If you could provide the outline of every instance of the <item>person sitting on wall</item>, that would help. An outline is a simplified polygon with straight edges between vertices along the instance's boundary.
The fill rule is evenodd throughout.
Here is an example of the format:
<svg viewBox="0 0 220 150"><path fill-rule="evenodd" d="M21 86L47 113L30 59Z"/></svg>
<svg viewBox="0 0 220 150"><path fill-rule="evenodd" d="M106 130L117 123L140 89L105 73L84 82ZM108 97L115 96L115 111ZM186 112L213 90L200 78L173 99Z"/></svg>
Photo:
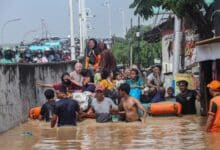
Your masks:
<svg viewBox="0 0 220 150"><path fill-rule="evenodd" d="M101 74L101 70L100 67L97 67L95 70L94 79L94 83L97 84L102 80Z"/></svg>
<svg viewBox="0 0 220 150"><path fill-rule="evenodd" d="M7 49L9 50L4 51L4 58L0 59L0 63L6 64L15 63L15 60L13 55L13 51L11 49Z"/></svg>
<svg viewBox="0 0 220 150"><path fill-rule="evenodd" d="M184 80L181 80L177 82L177 86L179 87L180 92L176 97L176 101L180 103L182 106L182 114L196 114L196 109L195 104L197 93L197 92L193 90L189 90L188 87L188 82Z"/></svg>
<svg viewBox="0 0 220 150"><path fill-rule="evenodd" d="M147 80L147 84L149 88L150 88L154 87L158 89L163 86L164 78L163 74L161 72L161 67L160 65L156 65L154 66L153 67L153 71L152 73L148 75Z"/></svg>
<svg viewBox="0 0 220 150"><path fill-rule="evenodd" d="M130 96L132 96L137 99L140 100L142 92L142 90L144 87L144 82L140 76L138 70L133 68L134 69L131 69L130 79L125 82L128 83L130 87Z"/></svg>
<svg viewBox="0 0 220 150"><path fill-rule="evenodd" d="M157 88L153 87L149 89L150 101L151 103L155 103L164 101L164 99L165 91L161 89L159 91Z"/></svg>
<svg viewBox="0 0 220 150"><path fill-rule="evenodd" d="M61 86L57 92L57 98L61 99L60 100L56 102L56 103L53 115L52 114L51 124L51 128L52 128L57 124L58 127L63 126L67 126L65 125L72 126L76 126L77 118L78 113L80 116L80 107L77 101L76 101L71 98L73 96L70 94L68 94L67 87L63 86Z"/></svg>
<svg viewBox="0 0 220 150"><path fill-rule="evenodd" d="M210 94L214 97L210 100L210 105L209 109L207 122L206 125L206 131L209 132L220 132L220 111L219 113L220 107L220 81L215 80L211 82L206 86L210 89L209 90Z"/></svg>
<svg viewBox="0 0 220 150"><path fill-rule="evenodd" d="M39 51L36 51L35 56L33 59L33 62L36 63L47 63L48 62L48 58L47 60L46 56L44 56L43 52L41 50L37 50Z"/></svg>
<svg viewBox="0 0 220 150"><path fill-rule="evenodd" d="M115 81L113 79L113 72L109 72L108 70L104 69L103 68L101 75L102 79L99 84L103 87L105 88L104 96L105 94L105 96L111 98L116 104L117 102L118 95L117 92L115 88Z"/></svg>
<svg viewBox="0 0 220 150"><path fill-rule="evenodd" d="M74 92L74 91L79 89L78 83L71 79L69 74L70 73L67 72L63 73L61 77L61 81L60 83L52 84L36 83L36 86L44 87L53 88L56 90L57 90L62 86L63 86L67 87L67 91L70 92Z"/></svg>
<svg viewBox="0 0 220 150"><path fill-rule="evenodd" d="M83 83L82 91L85 92L87 91L93 93L95 92L95 84L91 82L90 71L87 69L83 69L81 73L83 77L83 81L82 85Z"/></svg>
<svg viewBox="0 0 220 150"><path fill-rule="evenodd" d="M100 50L98 49L98 45L96 39L92 38L90 39L89 39L86 50L85 49L86 53L85 66L86 69L93 69L91 70L98 68L96 67L100 67L100 63L101 59Z"/></svg>
<svg viewBox="0 0 220 150"><path fill-rule="evenodd" d="M120 85L126 82L127 81L123 80L122 73L120 72L116 72L115 75L115 87L118 88L119 88Z"/></svg>
<svg viewBox="0 0 220 150"><path fill-rule="evenodd" d="M83 67L81 63L77 62L76 63L74 66L74 71L71 72L70 75L71 80L74 80L76 85L80 88L81 87L83 86L83 77L81 73L82 73L82 67Z"/></svg>
<svg viewBox="0 0 220 150"><path fill-rule="evenodd" d="M129 80L130 78L131 73L131 69L130 68L126 68L123 73L123 79L125 80Z"/></svg>
<svg viewBox="0 0 220 150"><path fill-rule="evenodd" d="M100 42L98 45L101 52L101 56L100 65L102 69L104 68L108 70L110 72L115 72L116 70L116 60L111 50L107 48L107 46L104 42Z"/></svg>
<svg viewBox="0 0 220 150"><path fill-rule="evenodd" d="M50 121L51 118L55 108L54 92L52 89L47 89L44 93L45 96L47 100L47 102L43 104L41 108L40 115L39 119L41 120Z"/></svg>
<svg viewBox="0 0 220 150"><path fill-rule="evenodd" d="M115 86L115 84L113 78L113 72L109 72L108 70L104 69L103 69L101 73L101 78L102 78L100 82L97 84L99 84L106 89L111 90L113 90Z"/></svg>
<svg viewBox="0 0 220 150"><path fill-rule="evenodd" d="M118 110L118 108L111 99L104 96L104 92L105 88L100 85L97 85L95 90L96 94L94 99L92 100L91 107L87 113L90 114L95 113L96 117L96 121L101 123L102 122L107 122L112 121L111 115L113 112L113 114L117 112Z"/></svg>

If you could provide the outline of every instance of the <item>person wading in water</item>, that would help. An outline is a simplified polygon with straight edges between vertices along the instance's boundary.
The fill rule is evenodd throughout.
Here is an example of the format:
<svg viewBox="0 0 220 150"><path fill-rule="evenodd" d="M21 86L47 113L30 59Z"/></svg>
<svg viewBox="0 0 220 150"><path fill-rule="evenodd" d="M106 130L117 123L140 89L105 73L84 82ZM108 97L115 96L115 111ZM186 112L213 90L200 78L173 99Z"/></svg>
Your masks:
<svg viewBox="0 0 220 150"><path fill-rule="evenodd" d="M55 107L51 120L51 128L55 127L56 123L58 124L58 127L63 126L76 126L77 119L77 115L80 114L80 107L77 101L76 101L71 98L73 96L67 92L67 88L65 86L61 86L59 90L58 92L57 90L57 98L61 99L60 100L56 102Z"/></svg>
<svg viewBox="0 0 220 150"><path fill-rule="evenodd" d="M125 119L127 122L140 121L144 124L146 124L146 111L144 107L143 107L139 101L134 98L130 96L129 97L130 87L127 83L124 83L120 85L119 90L119 94L121 98L121 104L120 102L119 107L121 107L122 111L117 112L120 113L118 114L125 117ZM138 109L142 110L143 111L143 115L142 116L138 113Z"/></svg>
<svg viewBox="0 0 220 150"><path fill-rule="evenodd" d="M208 116L206 127L206 131L209 132L220 132L220 81L215 80L213 81L206 86L209 88L209 89L210 94L214 97L210 100L210 106Z"/></svg>

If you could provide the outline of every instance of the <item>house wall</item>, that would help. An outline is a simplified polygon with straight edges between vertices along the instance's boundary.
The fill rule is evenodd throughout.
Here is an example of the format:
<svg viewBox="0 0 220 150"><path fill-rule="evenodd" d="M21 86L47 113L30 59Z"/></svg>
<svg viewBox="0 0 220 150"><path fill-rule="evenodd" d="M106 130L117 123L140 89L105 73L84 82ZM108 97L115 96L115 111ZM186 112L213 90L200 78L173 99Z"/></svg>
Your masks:
<svg viewBox="0 0 220 150"><path fill-rule="evenodd" d="M42 105L45 101L45 97L44 99L43 93L45 89L35 87L36 82L53 83L60 82L60 77L63 72L70 72L73 70L74 62L70 62L68 63L63 63L41 64L14 64L0 65L0 132L3 132L11 128L28 119L28 112L30 108L35 106Z"/></svg>

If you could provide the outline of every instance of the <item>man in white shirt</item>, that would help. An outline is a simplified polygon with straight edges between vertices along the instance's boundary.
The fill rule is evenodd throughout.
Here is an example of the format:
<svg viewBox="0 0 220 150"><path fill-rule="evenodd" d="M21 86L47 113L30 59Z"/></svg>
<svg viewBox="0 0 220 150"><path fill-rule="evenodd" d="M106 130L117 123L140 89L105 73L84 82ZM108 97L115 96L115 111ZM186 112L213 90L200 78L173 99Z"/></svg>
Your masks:
<svg viewBox="0 0 220 150"><path fill-rule="evenodd" d="M153 68L153 72L149 75L148 74L147 81L148 79L147 84L150 89L151 88L158 88L163 86L164 78L163 74L161 72L161 66L157 65L156 64Z"/></svg>
<svg viewBox="0 0 220 150"><path fill-rule="evenodd" d="M70 73L70 78L75 81L76 85L80 87L84 86L83 85L83 76L81 74L82 68L82 64L78 62L77 62L74 67L74 71Z"/></svg>
<svg viewBox="0 0 220 150"><path fill-rule="evenodd" d="M88 112L88 114L95 113L96 115L96 121L102 123L100 122L105 122L112 121L112 117L111 114L113 114L117 112L118 110L118 108L110 98L104 97L104 88L99 85L97 85L95 92L96 90L95 100L94 98L91 104L91 107Z"/></svg>

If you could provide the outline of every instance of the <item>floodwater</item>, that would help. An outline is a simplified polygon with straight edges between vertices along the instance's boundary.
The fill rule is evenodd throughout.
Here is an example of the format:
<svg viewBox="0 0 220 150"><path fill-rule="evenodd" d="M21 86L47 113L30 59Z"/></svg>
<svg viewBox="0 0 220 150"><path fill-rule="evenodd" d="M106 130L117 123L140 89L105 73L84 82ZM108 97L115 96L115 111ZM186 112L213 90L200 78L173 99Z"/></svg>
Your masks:
<svg viewBox="0 0 220 150"><path fill-rule="evenodd" d="M183 117L148 117L146 126L141 126L141 122L129 123L121 122L100 124L91 119L85 120L83 122L79 123L77 127L64 127L51 129L49 123L37 121L30 121L4 133L0 134L0 149L5 150L69 150L80 149L84 150L89 149L93 150L98 149L102 150L109 149L115 150L120 149L126 149L130 150L139 149L155 150L159 149L164 150L172 150L170 149L180 150L184 149L195 150L220 149L220 134L216 134L206 133L204 130L205 122L205 118L194 116L185 116Z"/></svg>

